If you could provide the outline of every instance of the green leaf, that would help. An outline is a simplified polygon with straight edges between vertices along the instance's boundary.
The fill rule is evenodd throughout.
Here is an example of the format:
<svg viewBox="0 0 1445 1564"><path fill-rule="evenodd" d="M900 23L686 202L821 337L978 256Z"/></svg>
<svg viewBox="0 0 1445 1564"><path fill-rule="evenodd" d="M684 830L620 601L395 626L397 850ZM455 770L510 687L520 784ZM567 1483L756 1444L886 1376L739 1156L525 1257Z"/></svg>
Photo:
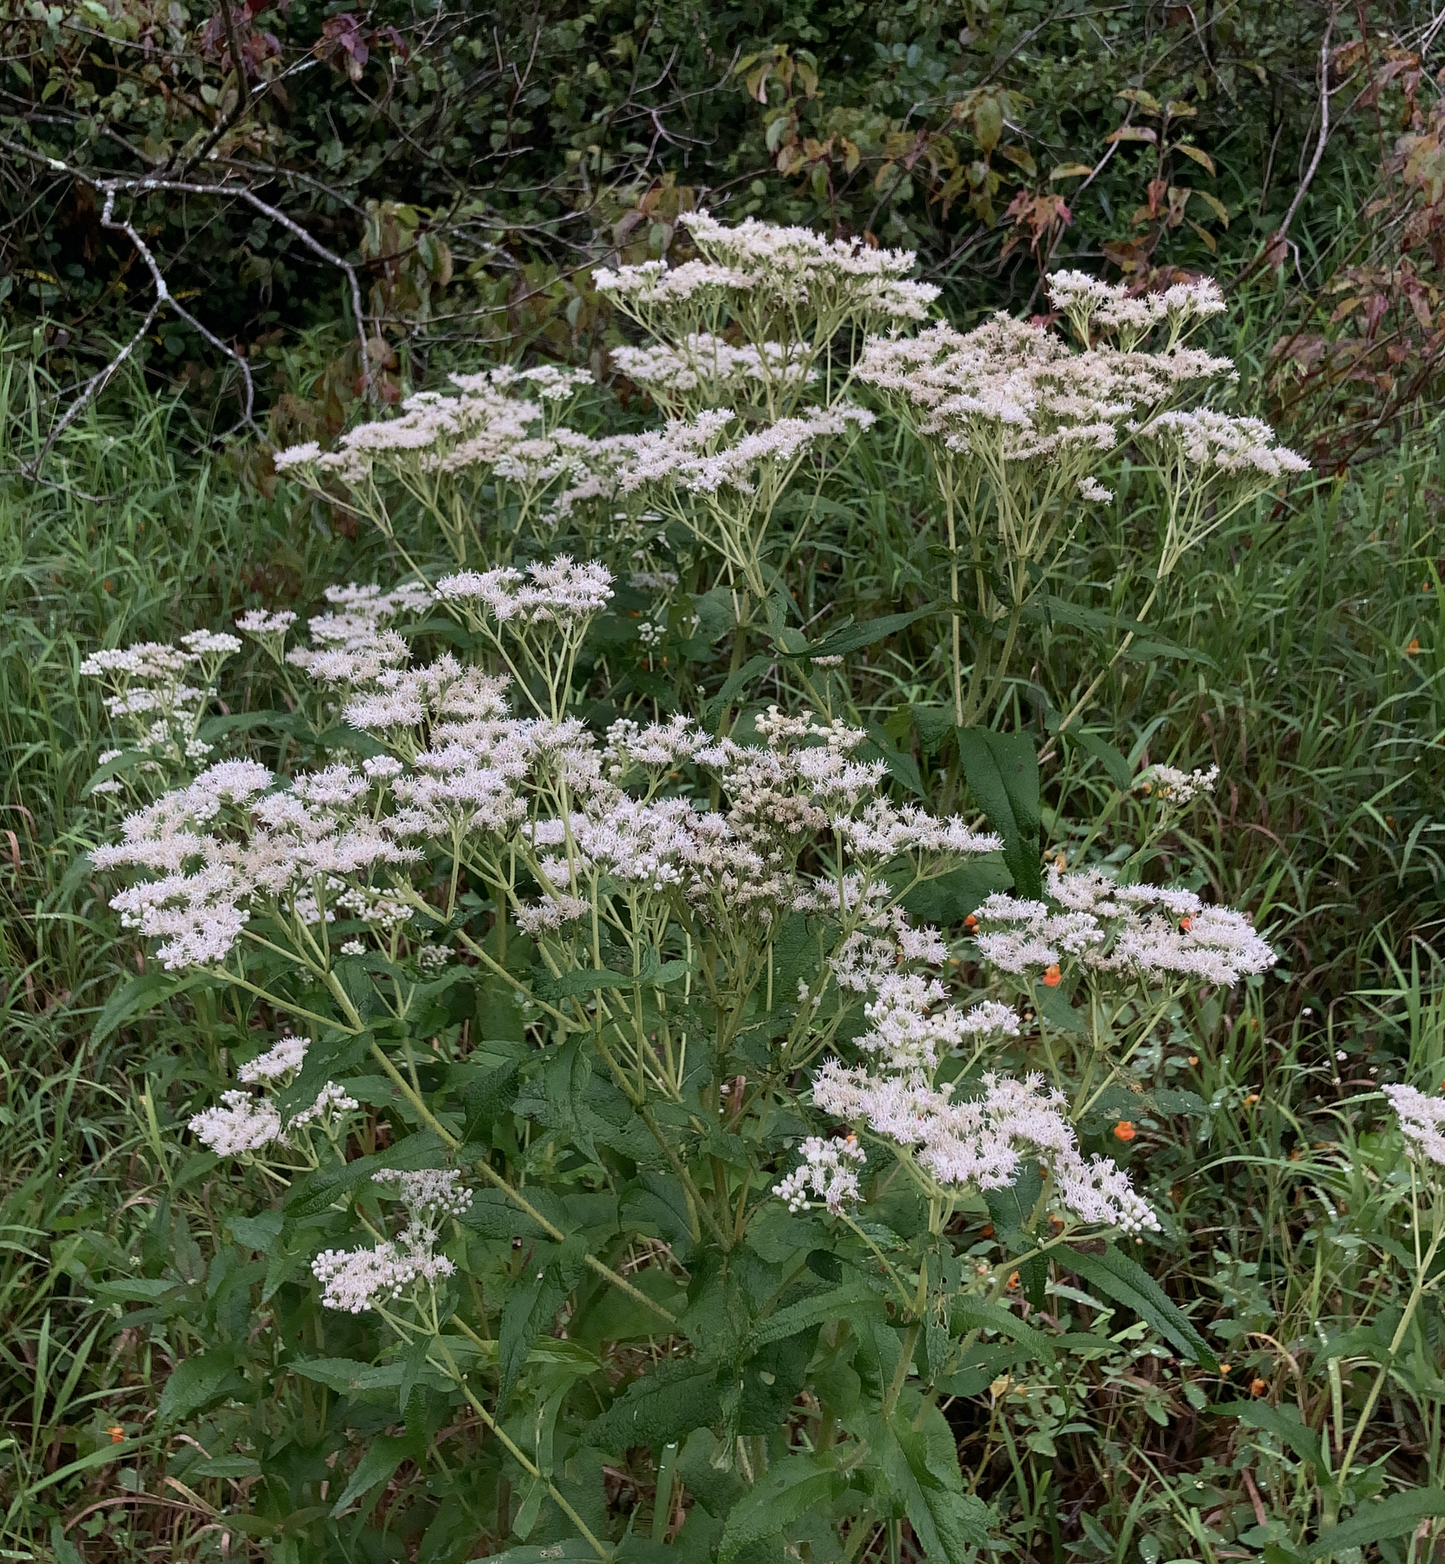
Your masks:
<svg viewBox="0 0 1445 1564"><path fill-rule="evenodd" d="M971 793L1004 843L1004 857L1019 895L1036 899L1040 893L1040 808L1038 759L1032 739L1025 733L1000 734L984 728L955 729L960 759Z"/></svg>
<svg viewBox="0 0 1445 1564"><path fill-rule="evenodd" d="M838 1470L820 1466L813 1455L789 1455L774 1465L727 1514L718 1554L718 1564L727 1564L754 1543L786 1533L789 1527L815 1507L830 1504L845 1482Z"/></svg>
<svg viewBox="0 0 1445 1564"><path fill-rule="evenodd" d="M1445 1490L1428 1488L1394 1494L1378 1503L1370 1503L1347 1520L1325 1531L1299 1554L1306 1564L1332 1554L1409 1534L1422 1520L1445 1516Z"/></svg>
<svg viewBox="0 0 1445 1564"><path fill-rule="evenodd" d="M520 1061L512 1060L488 1072L467 1087L463 1100L465 1119L461 1139L464 1144L479 1142L490 1144L499 1118L511 1111L519 1093Z"/></svg>
<svg viewBox="0 0 1445 1564"><path fill-rule="evenodd" d="M405 1367L400 1361L377 1365L364 1364L351 1359L305 1359L288 1365L291 1372L324 1385L340 1394L354 1396L383 1391L394 1392L400 1387ZM429 1381L440 1389L451 1383L435 1372Z"/></svg>
<svg viewBox="0 0 1445 1564"><path fill-rule="evenodd" d="M80 796L82 800L90 798L100 784L119 774L123 774L136 769L146 762L149 757L142 751L124 751L102 764L92 775L81 790Z"/></svg>
<svg viewBox="0 0 1445 1564"><path fill-rule="evenodd" d="M396 1437L373 1436L331 1512L333 1518L341 1515L356 1501L389 1481L402 1461L419 1454L420 1441L408 1434Z"/></svg>
<svg viewBox="0 0 1445 1564"><path fill-rule="evenodd" d="M499 1376L498 1407L505 1403L515 1385L537 1337L550 1329L555 1315L574 1287L583 1268L589 1247L585 1235L573 1235L553 1250L546 1264L522 1283L515 1284L503 1310L498 1334Z"/></svg>
<svg viewBox="0 0 1445 1564"><path fill-rule="evenodd" d="M163 1423L184 1419L216 1401L240 1393L245 1387L235 1371L233 1355L227 1350L219 1349L182 1360L167 1379L158 1404L157 1417Z"/></svg>
<svg viewBox="0 0 1445 1564"><path fill-rule="evenodd" d="M571 1538L551 1544L518 1546L471 1561L471 1564L584 1564L598 1564L597 1552L583 1539Z"/></svg>
<svg viewBox="0 0 1445 1564"><path fill-rule="evenodd" d="M1055 1030L1068 1032L1083 1036L1091 1035L1087 1016L1071 1004L1067 996L1058 988L1052 988L1042 983L1035 983L1033 995L1036 1012Z"/></svg>
<svg viewBox="0 0 1445 1564"><path fill-rule="evenodd" d="M373 1034L364 1032L354 1035L332 1029L307 1048L301 1071L293 1082L276 1094L276 1106L284 1123L297 1113L313 1104L327 1082L344 1076L356 1067L369 1052Z"/></svg>
<svg viewBox="0 0 1445 1564"><path fill-rule="evenodd" d="M291 714L268 710L216 715L204 720L197 729L197 736L202 742L210 743L229 733L253 731L258 728L273 727L286 732L294 731L296 724Z"/></svg>
<svg viewBox="0 0 1445 1564"><path fill-rule="evenodd" d="M933 1405L915 1413L918 1397L908 1396L887 1424L879 1416L867 1419L861 1430L875 1448L883 1476L902 1505L916 1535L921 1555L931 1563L966 1564L988 1537L989 1511L984 1502L964 1491L954 1436L942 1414ZM921 1426L912 1426L916 1416Z"/></svg>
<svg viewBox="0 0 1445 1564"><path fill-rule="evenodd" d="M813 1295L778 1311L760 1323L747 1337L742 1351L746 1355L769 1343L785 1339L801 1331L834 1319L846 1319L853 1323L871 1314L881 1320L886 1318L882 1298L862 1281L853 1281Z"/></svg>
<svg viewBox="0 0 1445 1564"><path fill-rule="evenodd" d="M1245 1426L1273 1433L1283 1445L1301 1459L1312 1463L1318 1470L1322 1469L1321 1435L1301 1420L1297 1412L1261 1402L1249 1402L1238 1411L1239 1419Z"/></svg>
<svg viewBox="0 0 1445 1564"><path fill-rule="evenodd" d="M261 1465L255 1458L234 1454L206 1459L187 1469L186 1476L229 1479L234 1480L260 1476L263 1470Z"/></svg>
<svg viewBox="0 0 1445 1564"><path fill-rule="evenodd" d="M710 1427L722 1416L716 1366L689 1359L660 1362L638 1379L586 1430L587 1444L620 1454L635 1445L655 1448L678 1441L695 1429Z"/></svg>
<svg viewBox="0 0 1445 1564"><path fill-rule="evenodd" d="M728 677L721 688L706 704L706 712L711 719L756 677L766 672L776 662L776 654L771 652L754 655Z"/></svg>
<svg viewBox="0 0 1445 1564"><path fill-rule="evenodd" d="M391 1170L413 1171L442 1167L446 1161L446 1146L434 1131L419 1131L406 1137L387 1150L358 1158L339 1168L325 1167L309 1175L293 1186L285 1205L287 1216L293 1220L325 1211L340 1197L369 1182L375 1173Z"/></svg>
<svg viewBox="0 0 1445 1564"><path fill-rule="evenodd" d="M1007 1187L985 1191L985 1202L998 1237L1010 1253L1026 1254L1037 1246L1037 1239L1024 1228L1034 1212L1043 1188L1042 1180L1036 1160L1029 1157L1022 1160L1012 1183ZM1035 1255L1020 1264L1019 1273L1024 1295L1033 1307L1042 1309L1048 1277L1048 1263L1043 1255Z"/></svg>
<svg viewBox="0 0 1445 1564"><path fill-rule="evenodd" d="M1068 743L1099 763L1116 787L1122 791L1127 791L1131 786L1133 774L1130 764L1117 748L1092 732L1076 728L1064 729L1064 737Z"/></svg>
<svg viewBox="0 0 1445 1564"><path fill-rule="evenodd" d="M1028 1325L1001 1305L968 1295L958 1295L952 1299L950 1307L950 1323L955 1330L961 1326L966 1330L988 1329L1005 1336L1029 1350L1034 1357L1052 1363L1056 1355L1050 1339Z"/></svg>
<svg viewBox="0 0 1445 1564"><path fill-rule="evenodd" d="M930 604L913 611L883 616L873 619L844 625L831 632L819 641L796 651L784 652L786 656L809 659L844 655L871 645L892 635L923 618L938 612L939 604Z"/></svg>
<svg viewBox="0 0 1445 1564"><path fill-rule="evenodd" d="M921 798L927 797L917 762L912 755L895 745L882 726L875 722L868 726L869 740L857 753L859 760L884 760L890 774L912 793Z"/></svg>
<svg viewBox="0 0 1445 1564"><path fill-rule="evenodd" d="M1010 871L997 857L987 857L961 865L938 878L917 886L903 898L903 907L917 920L943 928L954 926L971 913L992 893L1012 888L1013 880Z"/></svg>
<svg viewBox="0 0 1445 1564"><path fill-rule="evenodd" d="M1192 1323L1146 1271L1111 1245L1107 1245L1102 1254L1090 1254L1071 1249L1067 1253L1067 1262L1095 1291L1127 1306L1179 1351L1212 1372L1218 1372L1218 1362L1212 1350Z"/></svg>
<svg viewBox="0 0 1445 1564"><path fill-rule="evenodd" d="M127 1022L178 995L198 987L217 986L220 980L208 972L194 972L184 976L165 972L151 972L130 978L107 999L91 1032L90 1043L94 1045L105 1040Z"/></svg>

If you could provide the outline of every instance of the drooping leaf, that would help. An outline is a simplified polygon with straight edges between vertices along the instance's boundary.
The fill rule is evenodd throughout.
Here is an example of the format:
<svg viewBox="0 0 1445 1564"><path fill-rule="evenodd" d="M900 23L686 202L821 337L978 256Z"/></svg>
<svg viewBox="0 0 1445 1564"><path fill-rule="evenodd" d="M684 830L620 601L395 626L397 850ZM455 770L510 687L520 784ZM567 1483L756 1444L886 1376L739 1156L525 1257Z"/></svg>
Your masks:
<svg viewBox="0 0 1445 1564"><path fill-rule="evenodd" d="M921 1407L916 1393L907 1397L887 1422L877 1414L861 1420L858 1430L873 1448L883 1478L902 1507L916 1535L921 1555L928 1560L964 1564L988 1538L989 1507L964 1490L953 1433L936 1406Z"/></svg>
<svg viewBox="0 0 1445 1564"><path fill-rule="evenodd" d="M816 1506L830 1504L845 1482L837 1469L820 1466L814 1455L790 1455L773 1465L728 1513L718 1551L718 1564L728 1564L748 1547L767 1538L785 1535L789 1527Z"/></svg>
<svg viewBox="0 0 1445 1564"><path fill-rule="evenodd" d="M587 1443L618 1454L635 1446L657 1447L677 1442L694 1430L712 1426L722 1415L716 1365L687 1359L659 1364L632 1384L587 1430Z"/></svg>
<svg viewBox="0 0 1445 1564"><path fill-rule="evenodd" d="M1067 1262L1094 1290L1128 1307L1178 1350L1202 1367L1218 1372L1218 1362L1211 1348L1188 1318L1144 1269L1109 1244L1101 1254L1090 1254L1075 1250L1068 1251Z"/></svg>
<svg viewBox="0 0 1445 1564"><path fill-rule="evenodd" d="M811 1327L836 1319L860 1320L868 1317L885 1318L882 1297L859 1279L813 1295L781 1309L758 1324L748 1336L744 1350L752 1353L768 1343L784 1339Z"/></svg>
<svg viewBox="0 0 1445 1564"><path fill-rule="evenodd" d="M998 1238L1010 1253L1029 1254L1037 1245L1037 1240L1025 1227L1033 1216L1044 1186L1037 1162L1034 1158L1023 1158L1010 1186L985 1191L985 1201ZM1020 1263L1018 1274L1023 1294L1034 1308L1042 1308L1048 1276L1048 1263L1043 1255L1032 1255Z"/></svg>
<svg viewBox="0 0 1445 1564"><path fill-rule="evenodd" d="M176 1366L167 1379L159 1400L157 1416L161 1423L184 1419L223 1398L240 1393L245 1387L236 1369L233 1354L225 1348L216 1348L201 1355L185 1358Z"/></svg>
<svg viewBox="0 0 1445 1564"><path fill-rule="evenodd" d="M588 1251L588 1243L585 1235L573 1235L555 1249L548 1258L530 1277L514 1285L504 1307L498 1332L499 1378L498 1405L505 1403L515 1385L536 1338L550 1328L554 1317L578 1280Z"/></svg>
<svg viewBox="0 0 1445 1564"><path fill-rule="evenodd" d="M157 971L131 977L108 997L92 1029L90 1043L95 1045L105 1040L123 1025L170 999L191 990L218 985L220 981L215 975L204 971L182 974Z"/></svg>
<svg viewBox="0 0 1445 1564"><path fill-rule="evenodd" d="M353 1504L389 1481L402 1461L420 1454L420 1441L408 1434L400 1436L374 1436L367 1445L359 1462L331 1511L332 1518L342 1515Z"/></svg>
<svg viewBox="0 0 1445 1564"><path fill-rule="evenodd" d="M938 604L930 604L913 611L883 616L873 619L840 626L817 642L795 651L788 651L784 655L806 659L841 656L871 645L938 611Z"/></svg>
<svg viewBox="0 0 1445 1564"><path fill-rule="evenodd" d="M1004 857L1019 895L1036 899L1040 893L1040 805L1038 759L1032 739L1024 732L1001 734L982 727L955 729L960 759L971 793L1004 843Z"/></svg>
<svg viewBox="0 0 1445 1564"><path fill-rule="evenodd" d="M903 899L904 908L917 920L943 928L953 927L975 910L991 893L1012 888L1013 878L1007 866L996 857L987 857L961 865L934 880L927 881L911 890Z"/></svg>
<svg viewBox="0 0 1445 1564"><path fill-rule="evenodd" d="M1332 1554L1407 1535L1423 1520L1445 1516L1445 1489L1425 1488L1395 1494L1377 1503L1368 1503L1349 1519L1327 1530L1298 1554L1306 1564Z"/></svg>
<svg viewBox="0 0 1445 1564"><path fill-rule="evenodd" d="M1239 1413L1240 1420L1245 1426L1273 1433L1283 1445L1301 1459L1313 1463L1318 1470L1322 1467L1321 1434L1303 1422L1292 1408L1271 1406L1267 1402L1252 1402L1244 1403Z"/></svg>
<svg viewBox="0 0 1445 1564"><path fill-rule="evenodd" d="M1129 762L1116 747L1093 732L1075 727L1064 729L1064 735L1066 742L1087 756L1099 762L1114 785L1122 791L1130 787L1133 775Z"/></svg>
<svg viewBox="0 0 1445 1564"><path fill-rule="evenodd" d="M953 1329L975 1330L988 1329L1005 1336L1030 1352L1035 1357L1052 1363L1056 1355L1049 1338L1027 1324L1001 1305L964 1294L954 1297L950 1306L950 1318Z"/></svg>
<svg viewBox="0 0 1445 1564"><path fill-rule="evenodd" d="M413 1171L444 1166L447 1147L433 1131L419 1131L409 1135L388 1149L355 1159L339 1168L325 1167L294 1184L286 1202L287 1216L294 1220L326 1210L340 1197L370 1182L375 1173L391 1170Z"/></svg>
<svg viewBox="0 0 1445 1564"><path fill-rule="evenodd" d="M490 1143L498 1119L510 1110L517 1098L520 1082L520 1061L511 1060L491 1071L468 1086L463 1101L465 1120L461 1138L464 1143Z"/></svg>

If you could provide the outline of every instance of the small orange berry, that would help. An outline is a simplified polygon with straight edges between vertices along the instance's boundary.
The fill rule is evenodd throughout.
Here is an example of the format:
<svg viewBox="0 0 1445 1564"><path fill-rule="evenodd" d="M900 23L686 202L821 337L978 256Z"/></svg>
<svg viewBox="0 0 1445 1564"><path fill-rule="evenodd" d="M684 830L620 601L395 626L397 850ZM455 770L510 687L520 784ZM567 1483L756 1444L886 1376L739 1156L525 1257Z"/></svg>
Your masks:
<svg viewBox="0 0 1445 1564"><path fill-rule="evenodd" d="M995 1230L991 1223L985 1223L981 1229L981 1233L983 1237L990 1237L994 1236Z"/></svg>
<svg viewBox="0 0 1445 1564"><path fill-rule="evenodd" d="M1137 1132L1132 1122L1126 1120L1118 1123L1115 1127L1113 1132L1116 1138L1122 1142L1129 1142L1136 1137Z"/></svg>
<svg viewBox="0 0 1445 1564"><path fill-rule="evenodd" d="M1059 986L1061 979L1060 967L1056 964L1052 964L1044 972L1042 978L1044 985L1052 988Z"/></svg>
<svg viewBox="0 0 1445 1564"><path fill-rule="evenodd" d="M1267 1381L1261 1378L1254 1378L1250 1384L1250 1394L1257 1397L1264 1394L1268 1387Z"/></svg>

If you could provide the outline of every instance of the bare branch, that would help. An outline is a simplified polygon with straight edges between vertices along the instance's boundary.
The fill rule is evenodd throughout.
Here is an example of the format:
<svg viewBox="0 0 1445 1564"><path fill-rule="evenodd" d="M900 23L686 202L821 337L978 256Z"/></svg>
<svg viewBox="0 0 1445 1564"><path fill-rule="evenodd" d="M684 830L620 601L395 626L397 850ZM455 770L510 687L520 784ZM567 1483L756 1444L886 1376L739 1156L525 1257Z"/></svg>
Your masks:
<svg viewBox="0 0 1445 1564"><path fill-rule="evenodd" d="M126 234L150 274L156 297L141 327L120 352L82 388L75 402L55 425L36 459L25 467L32 478L57 439L132 354L163 308L169 308L199 335L238 366L244 386L244 411L236 427L248 426L269 446L270 442L254 420L255 386L249 363L176 300L152 251L130 220L116 217L115 202L122 193L133 197L161 191L241 201L286 230L321 260L343 272L348 281L359 346L363 397L372 391L373 381L358 269L324 245L285 212L265 201L243 184L209 183L145 175L128 178L103 178L0 136L0 145L10 152L89 186L103 197L102 227Z"/></svg>

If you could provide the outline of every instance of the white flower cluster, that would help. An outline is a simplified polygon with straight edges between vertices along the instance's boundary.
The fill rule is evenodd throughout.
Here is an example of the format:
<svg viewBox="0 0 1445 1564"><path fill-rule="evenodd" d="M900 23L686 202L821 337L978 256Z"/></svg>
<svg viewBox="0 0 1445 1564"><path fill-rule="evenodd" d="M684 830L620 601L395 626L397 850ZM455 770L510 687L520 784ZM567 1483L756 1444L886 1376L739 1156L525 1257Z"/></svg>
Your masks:
<svg viewBox="0 0 1445 1564"><path fill-rule="evenodd" d="M1160 449L1165 460L1176 465L1188 465L1212 473L1237 477L1258 475L1269 481L1310 469L1305 457L1278 444L1273 428L1259 418L1231 416L1205 408L1188 411L1163 411L1136 431L1136 437Z"/></svg>
<svg viewBox="0 0 1445 1564"><path fill-rule="evenodd" d="M796 1213L811 1208L810 1194L820 1199L832 1214L839 1214L845 1204L859 1199L858 1169L866 1163L866 1154L854 1135L839 1139L807 1137L801 1146L802 1164L773 1187L773 1193L785 1201L790 1211Z"/></svg>
<svg viewBox="0 0 1445 1564"><path fill-rule="evenodd" d="M380 667L343 707L347 722L379 738L392 753L298 775L278 789L267 769L253 762L225 762L125 819L119 842L95 850L96 867L137 869L142 877L112 899L125 925L161 941L155 955L167 969L219 962L230 956L258 912L269 920L267 939L288 938L313 959L325 949L325 924L341 916L359 917L381 932L397 928L422 907L411 874L433 852L459 857L491 884L511 884L517 854L543 889L536 901L514 903L512 913L528 932L559 931L611 896L682 895L707 920L725 928L750 919L765 927L792 911L848 915L843 942L861 934L913 941L909 949L932 950L937 937L902 929L880 871L890 860L907 859L924 878L942 872L960 858L998 849L998 838L877 797L885 764L854 758L864 732L771 710L757 720L760 744L713 739L687 720L643 727L622 720L600 742L578 720L509 716L501 682L446 655L423 669ZM696 765L725 802L715 810L688 796L654 797L663 775ZM843 845L845 862L805 873L799 863L819 841ZM647 796L635 797L619 784L640 774Z"/></svg>
<svg viewBox="0 0 1445 1564"><path fill-rule="evenodd" d="M858 378L886 392L924 438L938 440L948 452L983 464L1068 461L1074 491L1089 475L1088 469L1120 442L1131 424L1176 397L1189 383L1233 372L1228 360L1177 345L1159 353L1128 352L1105 346L1075 353L1054 331L1001 314L964 335L943 322L912 338L874 338L868 342L857 369Z"/></svg>
<svg viewBox="0 0 1445 1564"><path fill-rule="evenodd" d="M868 429L876 420L872 413L854 406L835 409L814 409L795 417L779 418L726 444L721 437L736 415L730 408L702 412L691 422L669 421L662 429L616 439L612 444L617 456L617 487L624 495L650 485L672 485L695 495L713 495L725 487L751 494L759 485L761 468L790 471L817 441Z"/></svg>
<svg viewBox="0 0 1445 1564"><path fill-rule="evenodd" d="M152 874L113 898L111 905L122 914L122 924L161 941L155 955L168 970L224 961L243 934L253 901L267 905L290 921L311 925L330 915L317 907L316 886L340 886L383 865L402 866L418 861L423 854L404 840L422 828L415 813L376 820L363 804L372 780L343 764L297 778L291 789L267 793L272 773L253 761L231 761L212 766L186 788L168 793L123 821L121 842L95 849L91 859L98 868L132 867Z"/></svg>
<svg viewBox="0 0 1445 1564"><path fill-rule="evenodd" d="M325 595L336 611L314 616L307 622L312 645L292 647L284 660L322 685L348 687L375 680L382 670L407 662L410 653L403 638L389 626L390 621L404 614L425 612L432 598L427 588L407 584L384 594L377 585L352 585L328 588Z"/></svg>
<svg viewBox="0 0 1445 1564"><path fill-rule="evenodd" d="M803 345L774 342L734 345L713 334L693 332L685 335L673 345L657 343L644 347L623 346L611 350L612 365L631 380L647 388L664 407L702 407L727 400L730 395L759 385L774 383L794 389L817 379L817 371L808 366Z"/></svg>
<svg viewBox="0 0 1445 1564"><path fill-rule="evenodd" d="M818 1109L898 1149L943 1190L981 1191L1010 1185L1028 1156L1044 1162L1053 1176L1052 1203L1083 1223L1132 1231L1159 1227L1151 1208L1133 1190L1126 1173L1104 1158L1083 1159L1059 1094L1045 1091L1034 1075L1023 1082L985 1074L981 1096L955 1098L956 1083L936 1084L935 1075L942 1061L970 1053L975 1060L988 1041L1020 1035L1019 1021L1011 1008L990 1000L966 1010L952 1004L938 979L898 968L909 961L942 962L947 952L933 930L915 930L895 944L872 936L875 964L869 977L876 996L864 1008L871 1027L856 1043L869 1062L850 1067L837 1058L825 1062L815 1073L812 1096ZM796 1209L809 1190L837 1189L840 1200L857 1198L857 1182L846 1169L836 1175L822 1148L839 1146L837 1141L807 1142L803 1164L774 1189Z"/></svg>
<svg viewBox="0 0 1445 1564"><path fill-rule="evenodd" d="M472 1192L462 1184L462 1175L454 1170L422 1170L417 1171L384 1172L373 1175L373 1182L382 1187L405 1206L412 1221L431 1228L445 1216L461 1216L470 1208Z"/></svg>
<svg viewBox="0 0 1445 1564"><path fill-rule="evenodd" d="M372 1249L324 1251L312 1261L313 1276L322 1284L323 1306L355 1315L392 1302L409 1293L418 1301L422 1290L431 1291L439 1281L456 1273L453 1261L435 1251L438 1224L446 1217L461 1216L470 1206L471 1194L461 1183L461 1175L453 1170L388 1171L373 1175L373 1181L405 1206L409 1220L400 1238L384 1240Z"/></svg>
<svg viewBox="0 0 1445 1564"><path fill-rule="evenodd" d="M1408 1085L1388 1084L1382 1089L1399 1119L1401 1131L1413 1156L1423 1164L1429 1164L1432 1177L1436 1168L1445 1169L1445 1098L1430 1096Z"/></svg>
<svg viewBox="0 0 1445 1564"><path fill-rule="evenodd" d="M917 1164L943 1188L976 1192L1010 1186L1027 1157L1039 1160L1052 1176L1051 1203L1082 1223L1133 1232L1159 1229L1159 1221L1147 1202L1134 1191L1126 1173L1104 1157L1083 1158L1066 1114L1063 1095L1046 1088L1037 1074L1021 1080L984 1075L980 1096L956 1098L954 1083L935 1086L923 1069L905 1069L896 1074L878 1074L830 1060L815 1074L814 1101L824 1111L910 1150Z"/></svg>
<svg viewBox="0 0 1445 1564"><path fill-rule="evenodd" d="M314 1258L310 1269L322 1288L322 1306L346 1313L359 1314L423 1289L433 1290L438 1282L455 1274L455 1265L448 1257L434 1252L435 1232L410 1225L397 1240L385 1240L372 1249L323 1251Z"/></svg>
<svg viewBox="0 0 1445 1564"><path fill-rule="evenodd" d="M1137 292L1126 284L1112 285L1078 270L1063 270L1050 275L1048 289L1053 307L1067 316L1079 340L1087 346L1092 338L1091 326L1118 336L1129 349L1162 322L1167 322L1170 347L1194 324L1222 312L1226 306L1221 290L1211 278L1173 284L1161 291Z"/></svg>
<svg viewBox="0 0 1445 1564"><path fill-rule="evenodd" d="M271 1097L230 1090L223 1093L220 1106L207 1109L189 1119L189 1128L201 1143L219 1156L247 1156L274 1144L285 1148L294 1134L312 1124L320 1124L330 1137L336 1137L348 1114L357 1110L360 1104L334 1081L326 1081L313 1103L284 1121ZM264 1088L289 1085L301 1069L307 1049L306 1039L284 1035L271 1049L241 1067L237 1073L241 1083Z"/></svg>
<svg viewBox="0 0 1445 1564"><path fill-rule="evenodd" d="M1256 934L1247 916L1229 908L1206 905L1196 893L1183 889L1119 884L1097 869L1065 873L1051 866L1047 880L1048 902L1021 899L1000 892L990 896L975 910L975 943L984 962L1016 978L1059 977L1058 968L1071 963L1091 981L1148 984L1189 981L1229 987L1246 975L1270 970L1276 960L1274 950Z"/></svg>
<svg viewBox="0 0 1445 1564"><path fill-rule="evenodd" d="M604 565L594 562L575 564L566 554L549 563L533 563L524 573L510 566L483 572L467 571L440 578L435 593L442 602L482 612L500 622L517 621L525 625L570 619L588 619L603 609L612 597L612 575Z"/></svg>
<svg viewBox="0 0 1445 1564"><path fill-rule="evenodd" d="M314 441L282 449L273 460L277 471L324 480L332 477L353 488L369 481L377 465L387 472L438 470L440 464L469 448L471 462L489 465L514 444L527 438L543 416L540 404L505 394L517 377L510 370L494 370L477 376L453 377L460 389L458 397L423 391L404 400L395 416L361 423L340 437L334 450L323 453Z"/></svg>
<svg viewBox="0 0 1445 1564"><path fill-rule="evenodd" d="M205 758L213 748L198 737L198 730L220 666L243 645L234 635L199 630L182 637L178 646L152 642L138 643L126 648L97 650L81 661L80 674L101 680L110 693L104 699L110 718L129 731L130 748L148 756L152 762L174 766ZM97 784L93 792L117 793L122 785L112 777ZM115 758L124 751L114 750L106 758Z"/></svg>
<svg viewBox="0 0 1445 1564"><path fill-rule="evenodd" d="M1219 776L1219 767L1213 764L1206 770L1196 769L1189 773L1163 764L1156 764L1145 769L1135 781L1135 788L1158 798L1176 808L1182 808L1198 797L1214 793Z"/></svg>
<svg viewBox="0 0 1445 1564"><path fill-rule="evenodd" d="M872 247L860 240L828 240L809 228L776 225L752 218L735 225L724 224L702 211L678 216L704 259L673 268L662 262L593 272L594 285L632 313L641 314L645 306L677 308L701 295L728 293L763 296L771 306L809 307L827 321L843 318L906 321L922 320L940 291L934 286L909 280L917 259L913 252Z"/></svg>

